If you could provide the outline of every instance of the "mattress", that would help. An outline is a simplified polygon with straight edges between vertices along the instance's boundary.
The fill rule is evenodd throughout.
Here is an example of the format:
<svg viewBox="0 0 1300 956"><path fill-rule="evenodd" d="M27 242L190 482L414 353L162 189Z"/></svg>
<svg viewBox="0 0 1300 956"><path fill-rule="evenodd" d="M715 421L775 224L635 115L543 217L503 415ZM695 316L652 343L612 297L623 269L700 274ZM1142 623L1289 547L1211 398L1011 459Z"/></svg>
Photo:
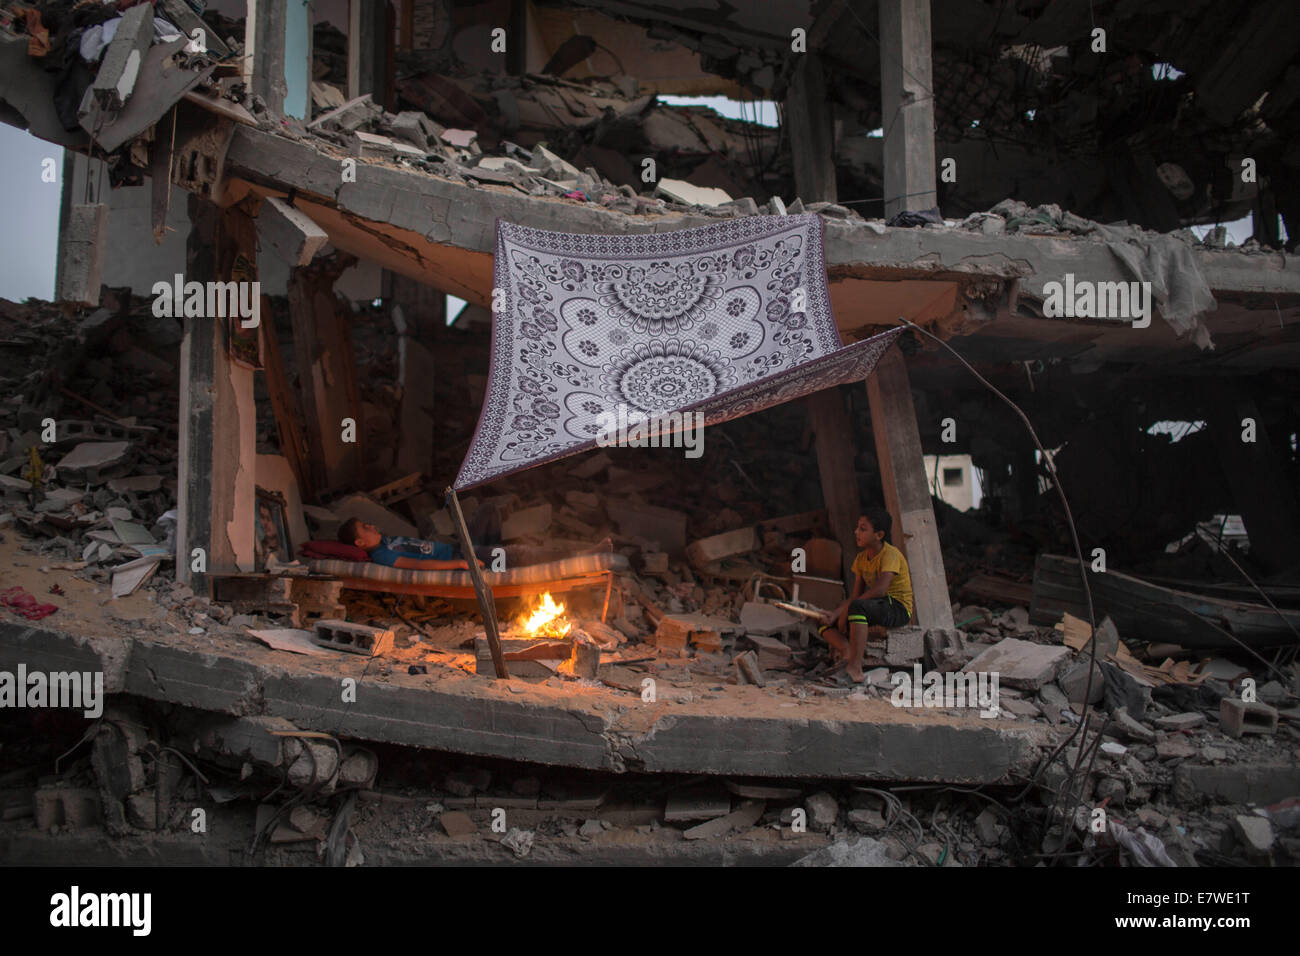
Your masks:
<svg viewBox="0 0 1300 956"><path fill-rule="evenodd" d="M465 570L420 570L402 569L374 563L328 559L310 561L309 566L313 573L342 578L365 579L372 582L400 586L429 586L474 588L469 572ZM489 587L548 583L570 578L593 575L608 571L624 571L629 569L629 562L625 556L610 551L521 567L502 572L483 572L484 581Z"/></svg>

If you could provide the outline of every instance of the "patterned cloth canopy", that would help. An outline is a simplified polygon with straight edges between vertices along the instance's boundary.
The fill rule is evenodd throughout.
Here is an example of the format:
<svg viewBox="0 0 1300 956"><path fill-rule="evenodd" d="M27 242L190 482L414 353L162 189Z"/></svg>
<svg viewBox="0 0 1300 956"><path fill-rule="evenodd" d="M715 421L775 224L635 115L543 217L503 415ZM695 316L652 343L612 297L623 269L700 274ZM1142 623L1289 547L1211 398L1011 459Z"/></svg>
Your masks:
<svg viewBox="0 0 1300 956"><path fill-rule="evenodd" d="M896 329L844 348L832 314L826 280L822 220L816 215L742 217L677 232L636 235L568 234L497 222L493 299L493 339L489 380L478 426L454 487L463 489L596 446L605 421L620 410L649 417L675 412L702 412L705 425L732 419L836 385L865 379L898 333Z"/></svg>

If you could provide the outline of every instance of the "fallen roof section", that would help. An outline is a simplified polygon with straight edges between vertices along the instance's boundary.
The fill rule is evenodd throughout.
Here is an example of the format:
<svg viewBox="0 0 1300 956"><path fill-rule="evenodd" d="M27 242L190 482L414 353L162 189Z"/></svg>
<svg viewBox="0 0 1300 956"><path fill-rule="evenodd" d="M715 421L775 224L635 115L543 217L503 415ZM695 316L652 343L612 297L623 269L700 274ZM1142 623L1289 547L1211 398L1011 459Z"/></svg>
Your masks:
<svg viewBox="0 0 1300 956"><path fill-rule="evenodd" d="M0 622L0 669L14 671L20 661L31 671L103 671L105 693L130 695L241 716L260 714L287 718L299 727L341 736L452 752L598 770L748 775L757 777L927 781L966 784L1010 783L1027 777L1055 735L1042 726L897 708L883 700L781 700L755 687L727 688L711 701L664 685L656 703L643 703L638 695L576 686L554 689L521 681L484 681L468 675L409 675L363 658L285 660L285 655L247 643L212 637L209 647L197 648L193 639L90 638ZM348 677L356 681L355 703L345 703L341 688Z"/></svg>

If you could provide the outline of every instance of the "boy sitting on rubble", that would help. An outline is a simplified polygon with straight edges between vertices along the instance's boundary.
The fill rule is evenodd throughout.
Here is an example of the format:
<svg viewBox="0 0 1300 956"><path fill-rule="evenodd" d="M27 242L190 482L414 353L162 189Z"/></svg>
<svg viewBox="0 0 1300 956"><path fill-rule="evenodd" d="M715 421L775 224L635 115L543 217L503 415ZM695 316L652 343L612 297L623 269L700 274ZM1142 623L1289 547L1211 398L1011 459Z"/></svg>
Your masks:
<svg viewBox="0 0 1300 956"><path fill-rule="evenodd" d="M908 564L901 552L888 541L892 523L891 515L882 508L873 507L864 510L854 531L856 544L862 549L852 564L855 577L852 595L840 607L823 615L824 624L819 628L819 633L831 647L854 682L864 681L863 658L866 642L866 628L860 628L855 636L850 628L853 623L861 623L889 628L901 627L910 621L913 609L913 596ZM852 634L851 640L845 641L844 633Z"/></svg>

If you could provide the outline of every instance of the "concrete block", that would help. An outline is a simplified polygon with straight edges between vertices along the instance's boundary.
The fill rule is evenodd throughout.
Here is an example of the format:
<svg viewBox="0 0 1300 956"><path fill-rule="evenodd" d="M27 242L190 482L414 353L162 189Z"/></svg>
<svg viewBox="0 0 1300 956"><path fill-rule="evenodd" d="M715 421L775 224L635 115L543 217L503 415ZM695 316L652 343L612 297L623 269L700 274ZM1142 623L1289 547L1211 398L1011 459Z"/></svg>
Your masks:
<svg viewBox="0 0 1300 956"><path fill-rule="evenodd" d="M132 93L139 76L144 56L153 40L152 5L138 4L126 11L119 22L113 38L103 53L98 72L90 89L94 100L103 109L114 112L120 110Z"/></svg>
<svg viewBox="0 0 1300 956"><path fill-rule="evenodd" d="M268 197L263 201L256 220L258 234L264 245L268 245L275 250L283 262L292 267L308 265L317 253L328 241L328 235L306 214L278 198Z"/></svg>
<svg viewBox="0 0 1300 956"><path fill-rule="evenodd" d="M597 644L575 641L572 645L570 657L559 665L558 672L564 675L576 678L593 680L597 677L600 661L600 649Z"/></svg>
<svg viewBox="0 0 1300 956"><path fill-rule="evenodd" d="M753 527L747 527L712 536L695 541L686 548L686 554L692 564L701 567L726 557L748 553L759 548L759 540Z"/></svg>
<svg viewBox="0 0 1300 956"><path fill-rule="evenodd" d="M100 796L97 790L90 788L78 788L57 785L38 788L34 793L34 813L37 829L46 830L54 826L64 826L74 828L83 828L93 826L99 823L101 816Z"/></svg>
<svg viewBox="0 0 1300 956"><path fill-rule="evenodd" d="M924 658L925 651L924 632L918 627L906 627L887 631L885 657L886 663L892 666L903 666Z"/></svg>
<svg viewBox="0 0 1300 956"><path fill-rule="evenodd" d="M1263 817L1252 815L1236 815L1233 820L1233 829L1251 856L1267 856L1273 845L1275 837L1270 821Z"/></svg>
<svg viewBox="0 0 1300 956"><path fill-rule="evenodd" d="M391 651L395 638L394 631L338 620L319 620L314 623L312 640L317 645L329 649L369 656L380 656Z"/></svg>
<svg viewBox="0 0 1300 956"><path fill-rule="evenodd" d="M435 139L441 127L430 119L425 113L418 111L403 111L396 116L390 125L393 135L422 150L427 150L431 140Z"/></svg>
<svg viewBox="0 0 1300 956"><path fill-rule="evenodd" d="M1220 720L1223 731L1231 737L1240 737L1249 733L1270 735L1276 732L1278 725L1278 712L1274 707L1258 702L1248 702L1232 697L1223 697L1220 703Z"/></svg>
<svg viewBox="0 0 1300 956"><path fill-rule="evenodd" d="M1205 718L1203 714L1195 712L1187 712L1178 714L1159 717L1154 720L1155 725L1160 729L1174 731L1190 730L1205 724Z"/></svg>
<svg viewBox="0 0 1300 956"><path fill-rule="evenodd" d="M1066 667L1057 679L1057 684L1071 703L1082 705L1085 693L1088 689L1089 671L1089 661L1085 658ZM1088 704L1097 704L1103 699L1105 692L1105 679L1101 664L1093 664L1091 689L1088 698Z"/></svg>
<svg viewBox="0 0 1300 956"><path fill-rule="evenodd" d="M809 796L805 802L805 808L808 812L808 824L813 830L822 831L827 831L835 824L839 814L839 805L837 800L827 792L822 791Z"/></svg>
<svg viewBox="0 0 1300 956"><path fill-rule="evenodd" d="M70 207L66 227L60 236L57 299L61 302L85 306L98 305L102 283L108 224L108 204L96 204L75 204Z"/></svg>
<svg viewBox="0 0 1300 956"><path fill-rule="evenodd" d="M1008 638L981 653L963 668L963 672L998 672L1000 684L1018 689L1036 690L1055 678L1057 673L1069 656L1070 650L1062 645L1041 645L1014 638Z"/></svg>

